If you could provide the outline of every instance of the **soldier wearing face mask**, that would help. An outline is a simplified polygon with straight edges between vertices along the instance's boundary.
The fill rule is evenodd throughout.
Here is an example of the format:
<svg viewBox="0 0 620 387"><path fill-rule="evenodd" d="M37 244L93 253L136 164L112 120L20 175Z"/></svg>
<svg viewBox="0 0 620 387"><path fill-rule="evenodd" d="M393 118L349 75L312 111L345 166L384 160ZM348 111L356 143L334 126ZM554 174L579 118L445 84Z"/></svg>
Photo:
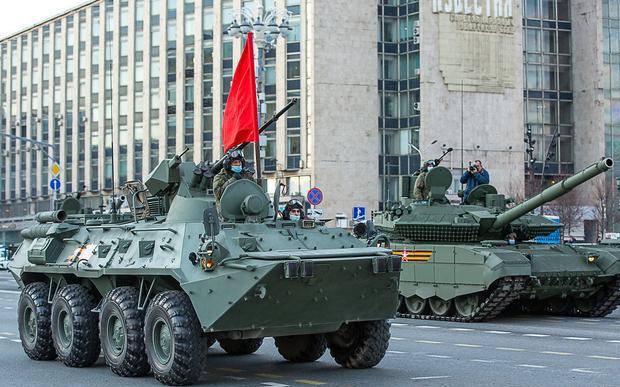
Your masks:
<svg viewBox="0 0 620 387"><path fill-rule="evenodd" d="M299 200L293 199L286 204L281 217L285 220L298 221L305 218L303 210L303 204Z"/></svg>
<svg viewBox="0 0 620 387"><path fill-rule="evenodd" d="M412 198L416 200L426 200L428 196L429 190L426 186L425 180L428 172L434 168L435 164L435 160L427 160L424 165L422 171L418 176L415 182L415 186L413 192Z"/></svg>
<svg viewBox="0 0 620 387"><path fill-rule="evenodd" d="M221 171L213 178L213 188L217 206L219 207L220 198L227 186L240 179L248 179L254 181L252 172L245 168L246 164L243 152L239 150L236 150L231 152L225 160Z"/></svg>

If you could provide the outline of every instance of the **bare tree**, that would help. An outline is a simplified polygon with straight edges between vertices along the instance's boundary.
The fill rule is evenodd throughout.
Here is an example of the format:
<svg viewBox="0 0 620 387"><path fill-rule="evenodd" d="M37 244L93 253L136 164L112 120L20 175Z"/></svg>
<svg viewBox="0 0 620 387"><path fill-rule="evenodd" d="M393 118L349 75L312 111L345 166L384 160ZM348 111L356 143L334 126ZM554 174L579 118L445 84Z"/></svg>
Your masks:
<svg viewBox="0 0 620 387"><path fill-rule="evenodd" d="M566 234L571 235L572 231L579 223L583 217L583 202L581 198L581 193L578 187L566 194L561 196L549 204L548 207L553 214L559 216L560 220L564 225L562 232L562 241L566 235Z"/></svg>
<svg viewBox="0 0 620 387"><path fill-rule="evenodd" d="M600 176L596 179L594 192L595 210L595 217L598 223L598 233L601 239L603 238L605 233L611 230L618 217L618 213L616 209L616 191L614 186L611 182L607 182L604 176Z"/></svg>

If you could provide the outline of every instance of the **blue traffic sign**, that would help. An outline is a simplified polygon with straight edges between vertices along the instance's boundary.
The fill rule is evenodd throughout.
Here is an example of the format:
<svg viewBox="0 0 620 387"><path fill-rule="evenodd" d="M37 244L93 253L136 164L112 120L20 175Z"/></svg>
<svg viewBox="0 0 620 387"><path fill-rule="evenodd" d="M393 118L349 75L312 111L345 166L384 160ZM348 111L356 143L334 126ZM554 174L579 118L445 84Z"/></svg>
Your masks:
<svg viewBox="0 0 620 387"><path fill-rule="evenodd" d="M320 204L323 200L323 194L322 192L319 188L315 187L309 190L307 194L307 199L310 204L315 205L315 206Z"/></svg>
<svg viewBox="0 0 620 387"><path fill-rule="evenodd" d="M60 179L56 178L52 178L50 181L49 185L52 191L59 191L60 189L61 183Z"/></svg>
<svg viewBox="0 0 620 387"><path fill-rule="evenodd" d="M353 207L353 221L365 221L366 219L366 211L365 207Z"/></svg>

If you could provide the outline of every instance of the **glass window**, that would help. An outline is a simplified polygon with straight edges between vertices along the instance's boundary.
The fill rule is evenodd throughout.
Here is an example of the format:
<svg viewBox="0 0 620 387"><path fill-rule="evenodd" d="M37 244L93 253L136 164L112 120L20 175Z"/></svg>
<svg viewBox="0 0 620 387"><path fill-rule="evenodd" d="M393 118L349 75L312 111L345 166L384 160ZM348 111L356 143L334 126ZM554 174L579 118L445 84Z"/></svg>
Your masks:
<svg viewBox="0 0 620 387"><path fill-rule="evenodd" d="M540 18L540 0L526 0L526 4L525 9L526 17L531 18Z"/></svg>
<svg viewBox="0 0 620 387"><path fill-rule="evenodd" d="M538 29L527 29L526 32L526 42L527 52L541 52L540 33L541 31Z"/></svg>
<svg viewBox="0 0 620 387"><path fill-rule="evenodd" d="M543 42L543 49L544 53L556 53L556 31L554 30L543 30L542 40Z"/></svg>
<svg viewBox="0 0 620 387"><path fill-rule="evenodd" d="M557 0L557 16L558 20L567 21L571 20L570 19L570 0Z"/></svg>
<svg viewBox="0 0 620 387"><path fill-rule="evenodd" d="M543 74L543 88L546 90L557 90L557 67L553 66L543 66L542 70Z"/></svg>
<svg viewBox="0 0 620 387"><path fill-rule="evenodd" d="M542 0L542 13L543 19L547 19L551 20L556 19L555 4L555 0Z"/></svg>

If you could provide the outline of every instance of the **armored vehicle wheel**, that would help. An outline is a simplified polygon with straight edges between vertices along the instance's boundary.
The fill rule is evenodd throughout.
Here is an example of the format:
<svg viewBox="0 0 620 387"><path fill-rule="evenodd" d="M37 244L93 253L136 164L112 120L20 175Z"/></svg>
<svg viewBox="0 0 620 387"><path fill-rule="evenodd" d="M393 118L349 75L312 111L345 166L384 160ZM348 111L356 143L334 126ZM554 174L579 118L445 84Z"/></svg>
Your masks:
<svg viewBox="0 0 620 387"><path fill-rule="evenodd" d="M403 299L403 301L405 308L408 313L418 315L423 314L427 308L428 304L428 300L415 295Z"/></svg>
<svg viewBox="0 0 620 387"><path fill-rule="evenodd" d="M437 316L443 317L447 316L451 313L452 309L452 300L444 300L436 296L430 298L429 303L430 308L433 313Z"/></svg>
<svg viewBox="0 0 620 387"><path fill-rule="evenodd" d="M201 341L196 339L202 334L200 323L193 307L187 295L180 291L168 291L158 294L152 299L146 312L144 327L145 337L145 348L149 363L156 379L162 383L170 385L188 385L197 381L201 373L203 357L205 353Z"/></svg>
<svg viewBox="0 0 620 387"><path fill-rule="evenodd" d="M27 356L34 360L51 360L56 358L56 354L52 338L51 327L51 309L50 305L47 301L49 287L46 283L40 282L36 282L26 286L21 293L18 305L18 327L22 346Z"/></svg>
<svg viewBox="0 0 620 387"><path fill-rule="evenodd" d="M380 320L376 321L358 322L345 324L337 331L327 335L327 342L331 355L337 363L346 368L358 369L369 368L373 367L379 363L385 355L389 344L390 334L390 324L385 320Z"/></svg>
<svg viewBox="0 0 620 387"><path fill-rule="evenodd" d="M324 335L320 334L311 334L307 335L291 336L275 337L275 344L280 354L288 361L301 363L302 362L312 362L317 360L325 353L327 346L327 342Z"/></svg>
<svg viewBox="0 0 620 387"><path fill-rule="evenodd" d="M454 304L457 314L462 317L472 317L476 312L476 310L479 304L479 299L478 294L474 293L472 294L464 295L456 297L454 301Z"/></svg>
<svg viewBox="0 0 620 387"><path fill-rule="evenodd" d="M138 309L138 301L139 295L137 289L133 287L120 287L112 290L107 294L102 303L100 315L100 339L106 363L114 373L120 376L143 376L149 374L150 368L145 350L144 337L144 311Z"/></svg>
<svg viewBox="0 0 620 387"><path fill-rule="evenodd" d="M98 323L98 315L92 311L97 305L96 299L89 289L79 284L71 284L60 289L54 298L52 306L52 318L51 322L54 345L59 358L65 365L72 367L85 367L93 365L98 359L100 352L99 330Z"/></svg>
<svg viewBox="0 0 620 387"><path fill-rule="evenodd" d="M259 349L263 342L263 338L256 338L254 339L222 339L218 340L221 348L229 355L247 355L251 354L255 352Z"/></svg>

